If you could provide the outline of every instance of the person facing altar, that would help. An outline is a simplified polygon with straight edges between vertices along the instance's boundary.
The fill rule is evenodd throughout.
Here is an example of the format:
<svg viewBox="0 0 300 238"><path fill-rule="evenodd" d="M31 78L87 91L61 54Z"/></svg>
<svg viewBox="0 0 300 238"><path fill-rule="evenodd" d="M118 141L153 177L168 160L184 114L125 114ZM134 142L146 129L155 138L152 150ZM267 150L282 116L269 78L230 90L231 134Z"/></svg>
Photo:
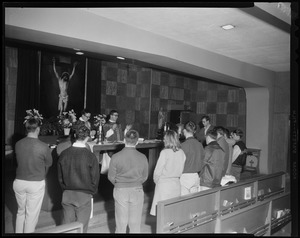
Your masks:
<svg viewBox="0 0 300 238"><path fill-rule="evenodd" d="M117 121L119 116L118 111L114 110L111 110L109 114L109 116L108 120L103 126L103 130L105 137L108 142L122 141L124 140L124 136L128 130L129 131L132 127L132 125L130 124L126 125L126 127L124 131L122 129L122 125Z"/></svg>

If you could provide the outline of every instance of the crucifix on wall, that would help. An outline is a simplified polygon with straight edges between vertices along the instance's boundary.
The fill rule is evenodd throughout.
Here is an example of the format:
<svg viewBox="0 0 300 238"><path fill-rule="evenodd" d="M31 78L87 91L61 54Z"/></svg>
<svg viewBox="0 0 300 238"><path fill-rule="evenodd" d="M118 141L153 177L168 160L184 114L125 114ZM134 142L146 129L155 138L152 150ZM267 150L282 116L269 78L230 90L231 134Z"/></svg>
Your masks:
<svg viewBox="0 0 300 238"><path fill-rule="evenodd" d="M57 54L42 52L40 86L40 104L41 112L45 118L55 117L59 114L60 115L64 112L68 111L72 109L78 114L84 107L86 78L85 75L85 58L64 54Z"/></svg>
<svg viewBox="0 0 300 238"><path fill-rule="evenodd" d="M60 113L59 113L61 116L62 112L66 111L68 103L68 87L69 83L73 76L75 72L75 69L78 63L79 62L74 62L72 71L70 76L69 72L65 71L59 77L59 75L56 70L55 59L55 57L53 57L53 70L58 81L60 92L59 96L58 109Z"/></svg>

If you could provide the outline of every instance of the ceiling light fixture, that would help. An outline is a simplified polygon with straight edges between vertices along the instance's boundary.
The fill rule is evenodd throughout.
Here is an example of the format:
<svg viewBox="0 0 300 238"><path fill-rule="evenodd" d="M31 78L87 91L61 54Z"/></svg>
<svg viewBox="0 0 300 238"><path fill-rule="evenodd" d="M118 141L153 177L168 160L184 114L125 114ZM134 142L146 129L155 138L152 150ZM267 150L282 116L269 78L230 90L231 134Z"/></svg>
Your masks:
<svg viewBox="0 0 300 238"><path fill-rule="evenodd" d="M76 52L77 55L83 55L85 53L81 52Z"/></svg>
<svg viewBox="0 0 300 238"><path fill-rule="evenodd" d="M230 24L228 24L226 25L220 26L225 30L229 30L234 28L236 27Z"/></svg>
<svg viewBox="0 0 300 238"><path fill-rule="evenodd" d="M122 60L126 60L124 59L126 58L118 56L118 57L115 58Z"/></svg>

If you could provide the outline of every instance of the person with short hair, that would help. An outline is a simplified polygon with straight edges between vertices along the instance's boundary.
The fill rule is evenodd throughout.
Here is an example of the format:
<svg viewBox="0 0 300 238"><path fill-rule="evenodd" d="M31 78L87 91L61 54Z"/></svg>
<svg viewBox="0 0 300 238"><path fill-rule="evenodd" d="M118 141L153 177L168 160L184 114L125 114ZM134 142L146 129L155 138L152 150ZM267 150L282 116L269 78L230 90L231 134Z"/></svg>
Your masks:
<svg viewBox="0 0 300 238"><path fill-rule="evenodd" d="M216 187L221 186L222 173L225 153L217 142L217 134L216 130L212 129L207 131L206 137L206 141L207 145L204 149L205 153L204 160L204 164L201 170L200 175L200 191L201 191Z"/></svg>
<svg viewBox="0 0 300 238"><path fill-rule="evenodd" d="M199 123L199 128L198 126L197 130L195 134L195 136L202 144L204 148L207 144L206 143L206 139L207 131L214 128L210 121L210 117L208 115L204 115L203 117L202 115L201 121ZM202 123L204 127L203 126L200 130L200 123Z"/></svg>
<svg viewBox="0 0 300 238"><path fill-rule="evenodd" d="M111 110L109 114L109 117L107 122L103 125L103 129L105 137L109 142L119 141L123 141L124 140L124 136L128 130L129 131L132 127L132 125L130 124L126 125L124 132L123 132L121 124L118 121L119 114L118 111L114 110Z"/></svg>
<svg viewBox="0 0 300 238"><path fill-rule="evenodd" d="M225 139L225 135L224 137L225 132L225 128L221 126L217 126L214 128L217 132L217 141L218 143L221 147L225 153L224 162L222 173L222 177L224 177L226 173L228 167L229 159L229 146Z"/></svg>
<svg viewBox="0 0 300 238"><path fill-rule="evenodd" d="M164 136L164 149L160 153L157 163L154 170L153 178L155 185L154 197L152 203L150 214L156 217L156 206L159 201L171 198L181 196L181 190L180 177L183 171L186 158L184 151L181 148L177 133L172 130L167 130Z"/></svg>
<svg viewBox="0 0 300 238"><path fill-rule="evenodd" d="M148 179L148 162L147 157L136 149L136 145L138 144L139 134L136 130L129 130L125 135L125 147L120 151L114 154L111 159L108 172L108 179L114 186L113 195L115 203L115 207L116 233L126 233L127 226L129 226L129 233L140 233L144 198L143 183Z"/></svg>
<svg viewBox="0 0 300 238"><path fill-rule="evenodd" d="M235 140L233 140L231 134L227 128L224 128L224 137L229 146L229 159L228 166L226 172L227 175L231 175L232 160L233 148L234 143L235 145Z"/></svg>
<svg viewBox="0 0 300 238"><path fill-rule="evenodd" d="M93 128L89 120L90 120L91 116L91 111L89 109L85 108L81 111L81 116L79 118L74 124L72 128L74 131L75 129L75 136L76 134L76 130L83 125L87 127L90 131L90 135L88 135L92 138L87 141L91 141L91 139L93 139L96 133L96 130L93 130L96 128Z"/></svg>
<svg viewBox="0 0 300 238"><path fill-rule="evenodd" d="M181 145L182 149L186 156L185 164L184 167L183 172L180 178L181 188L181 195L184 195L196 192L198 192L200 184L199 173L203 165L204 155L204 149L202 145L194 136L196 129L196 125L193 121L189 121L183 125L183 133L186 139Z"/></svg>
<svg viewBox="0 0 300 238"><path fill-rule="evenodd" d="M245 144L242 140L243 135L243 131L241 129L237 129L232 132L232 139L235 140L235 144L233 146L232 162L231 173L236 179L238 182L240 179L241 173L243 170L244 165L245 167L246 162L247 152L247 148Z"/></svg>
<svg viewBox="0 0 300 238"><path fill-rule="evenodd" d="M27 136L17 142L15 148L17 164L16 177L13 183L13 188L18 205L18 209L16 217L16 226L15 233L29 233L34 232L39 216L45 192L45 178L50 166L52 165L53 161L49 146L45 143L39 140L38 136L40 131L41 121L35 118L30 118L25 123L25 127L27 132Z"/></svg>
<svg viewBox="0 0 300 238"><path fill-rule="evenodd" d="M88 224L90 219L91 209L91 199L98 189L99 179L100 175L98 161L95 155L85 146L90 134L90 130L84 125L80 125L76 131L76 140L72 146L62 151L59 157L57 167L58 165L58 180L63 191L62 199L63 215L63 224L72 223L70 222L78 221L83 224L83 233L86 233L88 229Z"/></svg>
<svg viewBox="0 0 300 238"><path fill-rule="evenodd" d="M180 123L177 123L176 126L177 130L176 131L178 135L179 139L179 140L181 143L185 141L186 138L185 138L183 130L184 130L184 124Z"/></svg>

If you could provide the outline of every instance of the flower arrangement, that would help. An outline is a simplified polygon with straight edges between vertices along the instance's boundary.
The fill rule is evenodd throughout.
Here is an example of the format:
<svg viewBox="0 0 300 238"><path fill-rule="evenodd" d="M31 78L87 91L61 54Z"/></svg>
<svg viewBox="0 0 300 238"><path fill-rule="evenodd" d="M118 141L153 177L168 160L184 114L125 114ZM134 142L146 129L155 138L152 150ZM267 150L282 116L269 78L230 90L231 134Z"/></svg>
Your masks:
<svg viewBox="0 0 300 238"><path fill-rule="evenodd" d="M94 125L97 126L101 126L105 124L106 122L106 115L104 114L99 114L95 116L94 117Z"/></svg>
<svg viewBox="0 0 300 238"><path fill-rule="evenodd" d="M32 118L38 119L40 121L40 125L42 125L42 121L43 119L42 114L40 114L38 110L34 109L28 109L30 110L26 110L27 116L23 119L25 119L23 123L24 125L27 121L28 120Z"/></svg>
<svg viewBox="0 0 300 238"><path fill-rule="evenodd" d="M60 115L58 116L59 120L59 124L64 128L71 128L71 125L72 127L73 123L75 123L77 119L76 118L76 114L73 109L68 112L64 112Z"/></svg>

